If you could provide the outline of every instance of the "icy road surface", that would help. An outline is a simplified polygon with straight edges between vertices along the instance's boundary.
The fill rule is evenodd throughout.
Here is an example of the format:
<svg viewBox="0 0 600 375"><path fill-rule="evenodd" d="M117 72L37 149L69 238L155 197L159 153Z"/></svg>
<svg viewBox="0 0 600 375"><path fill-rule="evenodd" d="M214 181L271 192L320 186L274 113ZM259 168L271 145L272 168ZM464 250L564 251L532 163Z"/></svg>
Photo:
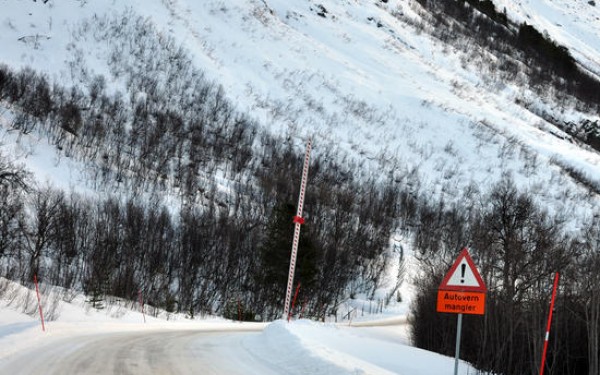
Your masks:
<svg viewBox="0 0 600 375"><path fill-rule="evenodd" d="M276 374L299 375L449 375L453 373L454 359L412 347L407 344L405 318L391 318L377 323L362 323L360 328L347 325L299 321L289 323L280 320L266 325L219 323L198 323L202 328L190 329L187 323L178 328L151 328L127 324L122 327L130 331L104 331L108 326L99 325L95 328L79 323L55 325L52 331L41 333L36 325L20 331L14 325L0 326L0 374L18 375L23 374L84 374L168 374L222 374L267 375ZM461 361L458 374L465 375L476 373L475 369ZM96 329L97 334L93 335L92 329ZM0 321L3 312L0 308Z"/></svg>
<svg viewBox="0 0 600 375"><path fill-rule="evenodd" d="M210 331L163 331L115 333L67 339L37 348L11 360L2 370L6 374L130 374L248 374L250 368L252 373L269 374L280 373L274 369L267 367L248 351L243 349L243 341L250 335L260 335L256 332Z"/></svg>

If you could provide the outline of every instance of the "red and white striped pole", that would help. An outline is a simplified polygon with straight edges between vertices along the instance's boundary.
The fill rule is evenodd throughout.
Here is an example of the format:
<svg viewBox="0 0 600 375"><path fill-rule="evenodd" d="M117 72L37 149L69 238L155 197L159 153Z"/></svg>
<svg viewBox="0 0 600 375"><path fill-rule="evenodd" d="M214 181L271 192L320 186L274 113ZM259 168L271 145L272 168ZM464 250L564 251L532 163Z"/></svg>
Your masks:
<svg viewBox="0 0 600 375"><path fill-rule="evenodd" d="M287 319L289 315L290 302L292 293L295 269L299 240L301 226L304 222L304 218L302 216L305 192L306 188L312 140L309 138L307 145L303 169L299 199L296 216L293 219L295 226L290 263L284 310L283 318Z"/></svg>
<svg viewBox="0 0 600 375"><path fill-rule="evenodd" d="M550 331L551 328L552 318L557 290L559 279L559 275L558 271L555 275L554 282L553 291L551 299L550 309L548 317L547 326L544 343L541 363L540 370L540 375L544 374L545 363Z"/></svg>
<svg viewBox="0 0 600 375"><path fill-rule="evenodd" d="M39 312L41 320L42 329L45 333L45 327L44 318L42 310L41 300L39 290L37 276L38 275L34 274L34 283L35 285L37 298L38 302Z"/></svg>

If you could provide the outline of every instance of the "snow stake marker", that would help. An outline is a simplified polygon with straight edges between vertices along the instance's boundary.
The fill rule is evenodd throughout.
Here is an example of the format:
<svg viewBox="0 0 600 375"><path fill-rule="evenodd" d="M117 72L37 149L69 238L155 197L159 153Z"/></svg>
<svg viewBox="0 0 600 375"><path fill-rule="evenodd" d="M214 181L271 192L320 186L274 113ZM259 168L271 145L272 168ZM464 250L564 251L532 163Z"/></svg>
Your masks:
<svg viewBox="0 0 600 375"><path fill-rule="evenodd" d="M289 321L293 313L297 299L301 285L301 283L299 282L296 289L292 303L291 309L289 313L287 318L289 323Z"/></svg>
<svg viewBox="0 0 600 375"><path fill-rule="evenodd" d="M304 222L302 215L308 172L312 140L309 138L307 145L303 168L300 193L296 216L293 219L295 226L290 263L289 270L283 317L289 321L290 302L292 293L295 269L298 248L299 238L301 226Z"/></svg>
<svg viewBox="0 0 600 375"><path fill-rule="evenodd" d="M41 324L43 332L45 332L44 316L43 315L41 302L38 284L37 276L38 275L34 274L34 283L35 285L37 298L38 302L39 312L41 320Z"/></svg>
<svg viewBox="0 0 600 375"><path fill-rule="evenodd" d="M457 324L454 375L458 375L458 367L460 352L462 321L463 314L470 314L483 315L485 310L485 300L487 289L469 253L467 248L463 248L461 252L439 286L437 302L437 312L458 313Z"/></svg>
<svg viewBox="0 0 600 375"><path fill-rule="evenodd" d="M540 375L543 375L545 366L546 356L551 326L555 300L558 286L559 278L559 274L560 273L556 272L554 280L553 290L551 300L546 332L545 335L542 357L540 368Z"/></svg>

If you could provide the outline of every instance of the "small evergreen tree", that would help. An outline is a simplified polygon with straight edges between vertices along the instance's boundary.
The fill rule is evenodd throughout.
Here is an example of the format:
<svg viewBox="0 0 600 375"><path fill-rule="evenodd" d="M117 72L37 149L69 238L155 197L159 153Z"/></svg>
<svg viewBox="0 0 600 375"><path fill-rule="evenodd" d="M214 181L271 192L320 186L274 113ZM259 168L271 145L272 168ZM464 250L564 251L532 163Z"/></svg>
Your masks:
<svg viewBox="0 0 600 375"><path fill-rule="evenodd" d="M263 310L263 318L270 319L277 318L282 311L285 298L294 228L293 218L296 214L294 204L284 203L275 207L266 229L263 243L259 250L259 268L256 277L257 294ZM301 283L301 293L306 297L310 298L309 292L314 288L317 272L317 263L316 250L310 239L309 226L303 225L299 242L294 284Z"/></svg>

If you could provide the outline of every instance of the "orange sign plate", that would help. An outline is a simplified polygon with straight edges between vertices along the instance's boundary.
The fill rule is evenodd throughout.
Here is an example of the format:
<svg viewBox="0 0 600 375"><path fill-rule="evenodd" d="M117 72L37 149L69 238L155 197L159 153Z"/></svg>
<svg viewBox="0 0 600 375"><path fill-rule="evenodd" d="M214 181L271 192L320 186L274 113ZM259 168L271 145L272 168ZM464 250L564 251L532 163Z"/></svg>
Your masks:
<svg viewBox="0 0 600 375"><path fill-rule="evenodd" d="M480 292L465 292L455 291L439 290L437 300L437 312L467 314L483 315L485 310L485 301L486 293Z"/></svg>

